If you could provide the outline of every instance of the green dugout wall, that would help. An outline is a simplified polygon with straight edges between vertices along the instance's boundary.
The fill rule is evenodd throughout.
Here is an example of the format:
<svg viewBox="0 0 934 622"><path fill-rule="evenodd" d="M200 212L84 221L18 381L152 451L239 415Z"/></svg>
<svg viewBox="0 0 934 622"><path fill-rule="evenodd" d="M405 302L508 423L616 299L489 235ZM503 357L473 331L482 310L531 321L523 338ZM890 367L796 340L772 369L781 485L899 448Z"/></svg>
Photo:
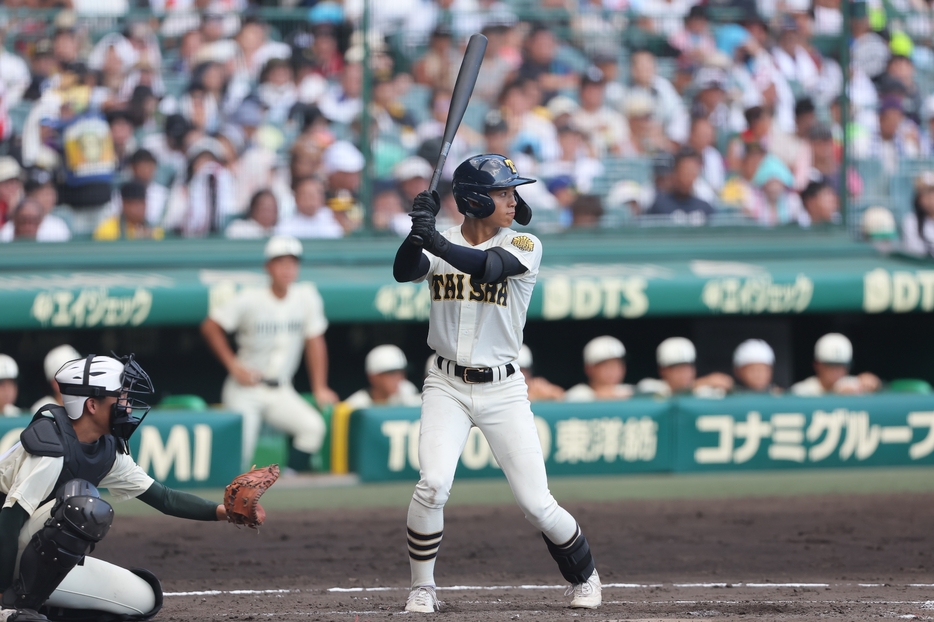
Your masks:
<svg viewBox="0 0 934 622"><path fill-rule="evenodd" d="M860 397L794 398L750 395L714 400L685 398L662 401L640 398L627 401L578 404L536 403L533 409L548 471L552 475L571 475L715 471L916 465L934 463L934 396L879 395ZM414 480L418 478L418 408L387 408L358 411L351 416L348 443L350 471L357 472L363 481ZM473 428L458 466L459 477L494 477L502 474L490 449L478 428Z"/></svg>

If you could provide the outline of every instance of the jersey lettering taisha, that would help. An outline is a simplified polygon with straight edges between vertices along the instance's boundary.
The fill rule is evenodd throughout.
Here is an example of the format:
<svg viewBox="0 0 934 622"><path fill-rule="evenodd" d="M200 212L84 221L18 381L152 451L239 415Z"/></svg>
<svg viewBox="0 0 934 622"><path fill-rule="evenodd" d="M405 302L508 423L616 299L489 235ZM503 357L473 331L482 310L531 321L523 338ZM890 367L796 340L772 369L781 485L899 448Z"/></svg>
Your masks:
<svg viewBox="0 0 934 622"><path fill-rule="evenodd" d="M440 258L431 256L429 273L417 281L428 280L433 302L445 303L431 305L428 344L439 355L460 365L494 367L515 362L523 341L523 330L542 255L542 244L533 235L502 228L493 238L472 248L483 251L498 246L516 257L527 270L524 274L510 278L501 283L477 283L467 275ZM459 226L440 233L451 242L463 246L471 246L462 235Z"/></svg>

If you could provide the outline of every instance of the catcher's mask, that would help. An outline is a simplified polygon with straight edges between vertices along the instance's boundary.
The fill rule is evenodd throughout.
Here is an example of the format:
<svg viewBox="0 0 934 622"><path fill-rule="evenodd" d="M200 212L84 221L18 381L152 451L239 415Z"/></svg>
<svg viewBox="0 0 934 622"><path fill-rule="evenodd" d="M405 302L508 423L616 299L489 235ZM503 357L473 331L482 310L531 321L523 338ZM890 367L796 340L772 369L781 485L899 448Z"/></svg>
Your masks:
<svg viewBox="0 0 934 622"><path fill-rule="evenodd" d="M91 354L84 359L79 359L65 364L56 375L68 417L75 419L80 418L86 400L91 397L98 398L110 396L118 398L111 408L110 419L111 432L119 441L123 452L128 454L128 440L150 410L150 405L133 395L148 395L154 392L150 378L135 360L133 354L121 358L113 353L110 357Z"/></svg>
<svg viewBox="0 0 934 622"><path fill-rule="evenodd" d="M453 193L459 211L467 217L476 218L486 218L493 214L496 205L489 193L493 190L535 183L534 179L520 177L514 163L504 156L496 154L474 156L465 161L456 168L453 177ZM515 221L522 225L528 225L532 215L530 206L516 193Z"/></svg>

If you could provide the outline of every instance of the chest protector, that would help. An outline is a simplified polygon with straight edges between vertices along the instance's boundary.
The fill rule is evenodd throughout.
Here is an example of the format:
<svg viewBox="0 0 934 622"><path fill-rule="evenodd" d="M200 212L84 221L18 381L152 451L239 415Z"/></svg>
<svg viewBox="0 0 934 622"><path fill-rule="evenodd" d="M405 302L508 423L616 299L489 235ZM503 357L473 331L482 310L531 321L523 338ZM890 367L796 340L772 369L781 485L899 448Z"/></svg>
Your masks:
<svg viewBox="0 0 934 622"><path fill-rule="evenodd" d="M103 435L95 443L83 443L79 441L64 408L57 405L46 405L34 416L32 421L22 433L20 437L21 444L30 455L48 457L64 457L63 467L52 493L46 501L54 498L59 489L67 482L73 479L82 479L97 487L113 466L116 458L117 444L112 435Z"/></svg>

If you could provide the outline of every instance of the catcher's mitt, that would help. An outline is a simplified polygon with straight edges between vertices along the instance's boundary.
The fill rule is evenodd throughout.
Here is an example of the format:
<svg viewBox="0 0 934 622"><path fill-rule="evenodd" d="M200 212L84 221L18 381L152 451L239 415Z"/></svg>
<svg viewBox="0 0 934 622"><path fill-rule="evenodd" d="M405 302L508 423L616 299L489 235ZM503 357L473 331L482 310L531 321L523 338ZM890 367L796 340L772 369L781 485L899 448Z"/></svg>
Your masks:
<svg viewBox="0 0 934 622"><path fill-rule="evenodd" d="M237 525L244 525L255 529L265 521L265 511L259 503L259 499L269 487L275 483L279 476L279 468L276 463L262 468L254 468L250 471L238 476L226 487L224 497L224 506L226 510L228 521Z"/></svg>

